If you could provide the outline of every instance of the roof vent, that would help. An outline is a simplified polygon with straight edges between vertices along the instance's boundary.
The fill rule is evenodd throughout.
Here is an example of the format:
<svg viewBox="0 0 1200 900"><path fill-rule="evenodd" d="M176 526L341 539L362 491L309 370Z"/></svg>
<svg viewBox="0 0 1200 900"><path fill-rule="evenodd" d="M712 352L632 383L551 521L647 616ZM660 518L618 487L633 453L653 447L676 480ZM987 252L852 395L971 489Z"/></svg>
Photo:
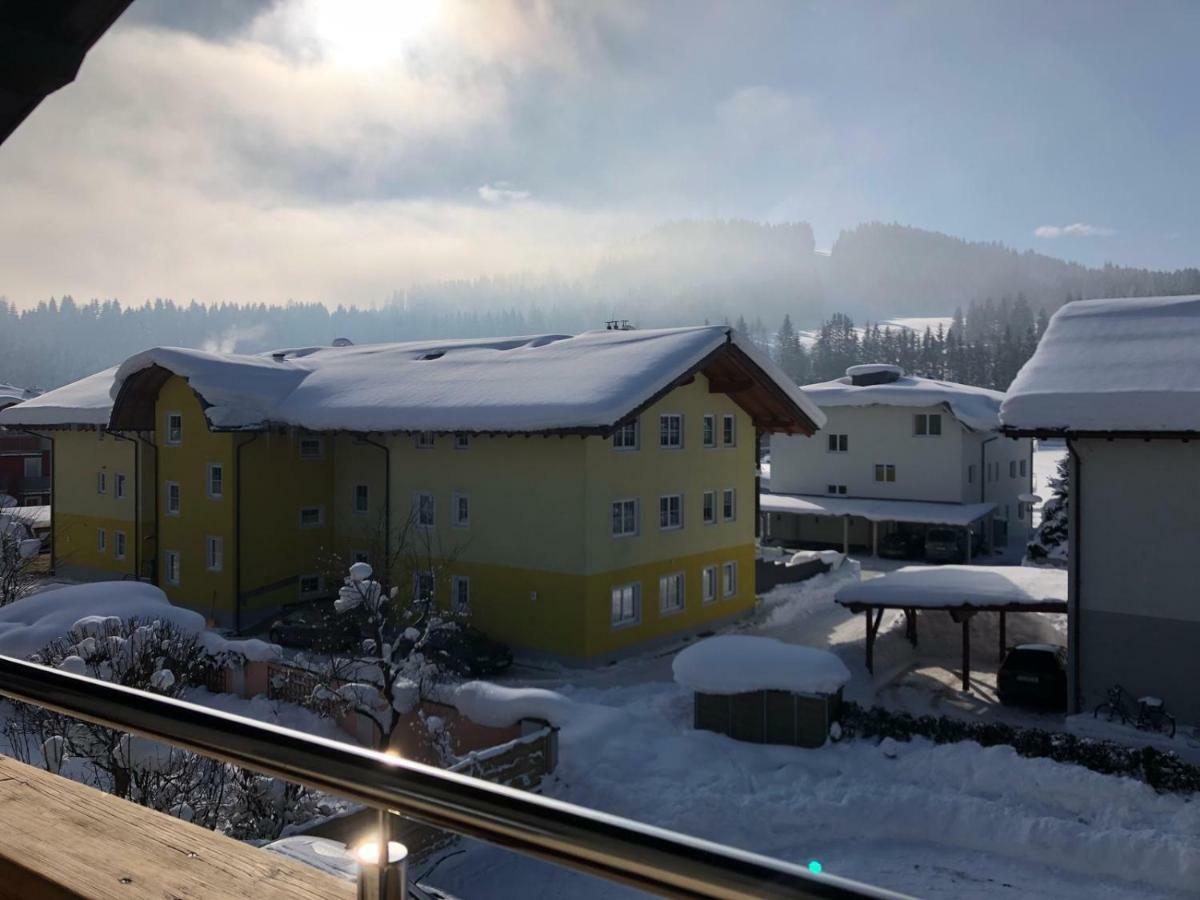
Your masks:
<svg viewBox="0 0 1200 900"><path fill-rule="evenodd" d="M605 327L607 331L627 331L634 330L634 326L628 320L620 319L606 320Z"/></svg>
<svg viewBox="0 0 1200 900"><path fill-rule="evenodd" d="M344 337L337 337L332 342L332 347L347 347L354 346L353 342L349 339Z"/></svg>
<svg viewBox="0 0 1200 900"><path fill-rule="evenodd" d="M866 364L851 366L846 370L846 374L850 379L850 383L855 386L867 386L897 382L904 374L903 370L898 366L887 364Z"/></svg>
<svg viewBox="0 0 1200 900"><path fill-rule="evenodd" d="M278 362L284 361L287 357L289 351L276 351L271 353L272 359Z"/></svg>

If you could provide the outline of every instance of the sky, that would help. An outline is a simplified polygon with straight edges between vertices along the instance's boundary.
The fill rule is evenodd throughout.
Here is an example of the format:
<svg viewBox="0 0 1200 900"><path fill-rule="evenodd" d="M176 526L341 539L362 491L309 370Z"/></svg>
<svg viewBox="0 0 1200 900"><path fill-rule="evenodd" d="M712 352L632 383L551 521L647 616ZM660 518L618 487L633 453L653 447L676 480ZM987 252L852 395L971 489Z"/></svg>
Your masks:
<svg viewBox="0 0 1200 900"><path fill-rule="evenodd" d="M412 282L523 272L586 273L611 245L675 218L727 218L812 223L820 249L861 221L893 221L1080 261L1164 268L1200 265L1200 170L1197 166L1200 2L846 2L653 0L586 3L503 0L138 0L90 53L75 83L50 97L0 149L0 294L21 306L68 293L80 299L376 303Z"/></svg>

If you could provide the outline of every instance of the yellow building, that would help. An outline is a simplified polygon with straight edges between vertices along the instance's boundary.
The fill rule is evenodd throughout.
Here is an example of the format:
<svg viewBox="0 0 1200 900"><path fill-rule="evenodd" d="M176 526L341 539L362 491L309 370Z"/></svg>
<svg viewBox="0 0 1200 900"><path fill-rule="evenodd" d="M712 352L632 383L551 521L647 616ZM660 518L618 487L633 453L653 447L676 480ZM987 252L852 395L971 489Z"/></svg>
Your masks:
<svg viewBox="0 0 1200 900"><path fill-rule="evenodd" d="M251 630L290 603L329 596L346 564L361 558L411 578L413 590L466 610L479 628L517 647L580 660L602 657L740 616L753 606L757 436L765 431L811 434L824 418L787 378L725 326L494 340L324 348L250 356L161 348L133 357L106 377L93 375L92 422L77 422L82 381L1 413L0 422L53 433L55 440L55 551L60 572L85 577L147 576L178 604L196 608L224 627ZM97 490L102 480L111 485L118 471L125 475L125 499ZM127 534L121 558L112 551L116 532Z"/></svg>

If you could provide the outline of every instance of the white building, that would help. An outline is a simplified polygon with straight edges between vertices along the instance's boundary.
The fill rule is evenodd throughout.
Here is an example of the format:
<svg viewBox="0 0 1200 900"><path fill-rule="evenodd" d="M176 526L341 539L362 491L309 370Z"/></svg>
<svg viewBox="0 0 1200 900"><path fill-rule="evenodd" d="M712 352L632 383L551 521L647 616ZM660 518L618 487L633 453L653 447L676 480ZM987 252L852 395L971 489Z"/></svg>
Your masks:
<svg viewBox="0 0 1200 900"><path fill-rule="evenodd" d="M929 527L952 528L960 533L963 550L975 554L996 549L1020 553L1029 534L1032 475L1032 441L1005 437L1000 432L999 410L1004 393L904 374L898 367L883 365L852 366L843 378L802 388L827 416L825 430L811 438L781 435L772 437L770 493L761 495L764 539L792 546L858 547L872 553L893 533L911 534L918 545Z"/></svg>
<svg viewBox="0 0 1200 900"><path fill-rule="evenodd" d="M1067 304L1054 315L1036 353L1017 376L1000 413L1007 431L1020 436L1065 437L1070 455L1068 673L1072 711L1086 711L1105 700L1107 690L1118 683L1134 697L1159 696L1181 722L1200 723L1200 603L1196 591L1196 551L1200 544L1200 296L1083 301Z"/></svg>

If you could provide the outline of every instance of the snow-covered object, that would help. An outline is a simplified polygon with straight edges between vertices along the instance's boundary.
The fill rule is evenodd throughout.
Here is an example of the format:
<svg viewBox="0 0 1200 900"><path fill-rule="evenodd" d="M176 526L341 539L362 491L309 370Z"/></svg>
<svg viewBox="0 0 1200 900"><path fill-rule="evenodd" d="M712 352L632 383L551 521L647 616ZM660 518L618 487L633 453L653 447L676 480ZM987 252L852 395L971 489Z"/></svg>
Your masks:
<svg viewBox="0 0 1200 900"><path fill-rule="evenodd" d="M156 772L170 772L173 766L172 759L172 748L168 745L143 737L122 733L114 753L114 761L125 767L149 773Z"/></svg>
<svg viewBox="0 0 1200 900"><path fill-rule="evenodd" d="M323 838L304 835L286 837L266 844L263 849L316 868L330 875L349 881L356 881L360 867L356 858L342 843Z"/></svg>
<svg viewBox="0 0 1200 900"><path fill-rule="evenodd" d="M823 563L829 567L831 571L836 571L841 565L845 558L844 554L835 550L826 549L824 550L801 550L791 555L785 565L790 566L801 565L816 561Z"/></svg>
<svg viewBox="0 0 1200 900"><path fill-rule="evenodd" d="M573 718L578 706L571 700L557 692L538 688L514 688L473 680L460 685L435 688L433 699L452 705L462 714L478 724L496 727L507 727L525 719L540 719L558 727L566 726Z"/></svg>
<svg viewBox="0 0 1200 900"><path fill-rule="evenodd" d="M1050 432L1089 432L1200 431L1200 296L1093 300L1068 303L1055 313L1032 358L1025 364L1010 387L1000 415L1005 426Z"/></svg>
<svg viewBox="0 0 1200 900"><path fill-rule="evenodd" d="M829 651L787 643L771 638L748 635L720 635L699 642L679 653L673 660L672 669L677 684L700 693L717 694L734 694L762 690L778 690L812 694L834 693L850 679L849 671L839 657Z"/></svg>
<svg viewBox="0 0 1200 900"><path fill-rule="evenodd" d="M0 409L38 396L38 391L17 386L5 383L0 383Z"/></svg>
<svg viewBox="0 0 1200 900"><path fill-rule="evenodd" d="M820 408L882 406L915 407L945 406L967 429L979 432L997 431L1000 427L999 412L1005 395L1000 392L951 382L939 381L912 375L904 375L891 382L861 386L852 384L851 375L831 381L804 386L801 390ZM890 371L896 367L867 365L851 367L855 370L880 369Z"/></svg>
<svg viewBox="0 0 1200 900"><path fill-rule="evenodd" d="M59 670L77 675L87 675L87 665L83 658L77 655L70 655L61 660L57 667Z"/></svg>
<svg viewBox="0 0 1200 900"><path fill-rule="evenodd" d="M891 500L774 493L761 493L760 506L763 512L787 513L831 517L854 516L877 522L891 522L896 521L965 527L995 509L995 503L960 504L928 501Z"/></svg>
<svg viewBox="0 0 1200 900"><path fill-rule="evenodd" d="M160 669L152 674L150 681L151 687L160 692L165 692L175 685L176 679L173 673L167 669Z"/></svg>
<svg viewBox="0 0 1200 900"><path fill-rule="evenodd" d="M0 425L62 425L69 424L104 425L108 423L113 402L111 391L117 368L113 367L86 377L80 380L0 410Z"/></svg>
<svg viewBox="0 0 1200 900"><path fill-rule="evenodd" d="M370 579L373 574L373 568L367 563L359 561L352 564L349 568L349 575L351 580L356 583L362 582Z"/></svg>
<svg viewBox="0 0 1200 900"><path fill-rule="evenodd" d="M56 774L61 770L66 753L66 738L61 735L54 735L44 741L41 748L46 770Z"/></svg>
<svg viewBox="0 0 1200 900"><path fill-rule="evenodd" d="M728 343L737 347L819 427L825 422L818 408L773 362L727 325L668 329L588 332L576 336L554 335L298 349L260 355L218 354L182 348L154 348L129 358L119 368L111 385L110 402L130 375L157 365L187 379L192 389L204 399L210 424L220 428L257 428L268 422L317 430L398 431L484 431L511 432L610 427Z"/></svg>
<svg viewBox="0 0 1200 900"><path fill-rule="evenodd" d="M899 366L891 364L877 363L853 365L847 368L845 373L847 377L850 377L885 374L893 375L898 378L904 375L903 369Z"/></svg>
<svg viewBox="0 0 1200 900"><path fill-rule="evenodd" d="M899 753L899 743L893 738L889 736L884 738L879 745L879 749L884 756L890 759L895 759Z"/></svg>
<svg viewBox="0 0 1200 900"><path fill-rule="evenodd" d="M1064 570L1011 566L944 565L940 566L907 566L873 579L848 585L837 592L836 601L840 604L884 604L896 607L923 608L982 607L1004 605L1020 606L1067 602L1067 574Z"/></svg>

